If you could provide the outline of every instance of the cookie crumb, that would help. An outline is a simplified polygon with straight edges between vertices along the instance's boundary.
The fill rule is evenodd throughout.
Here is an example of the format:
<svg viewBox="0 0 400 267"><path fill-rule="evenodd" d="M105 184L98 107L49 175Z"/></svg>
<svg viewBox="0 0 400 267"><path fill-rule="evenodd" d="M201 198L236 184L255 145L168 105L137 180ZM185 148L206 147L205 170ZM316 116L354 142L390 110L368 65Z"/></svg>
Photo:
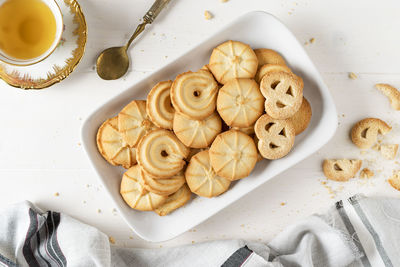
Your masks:
<svg viewBox="0 0 400 267"><path fill-rule="evenodd" d="M132 236L128 236L130 237L128 238L132 240L134 238Z"/></svg>
<svg viewBox="0 0 400 267"><path fill-rule="evenodd" d="M56 191L54 194L55 197L58 197L59 195L58 191L57 193Z"/></svg>
<svg viewBox="0 0 400 267"><path fill-rule="evenodd" d="M192 240L191 243L194 244L196 242Z"/></svg>
<svg viewBox="0 0 400 267"><path fill-rule="evenodd" d="M230 0L220 0L221 3L225 3L229 1Z"/></svg>
<svg viewBox="0 0 400 267"><path fill-rule="evenodd" d="M112 244L115 244L115 240L111 235L109 238L109 242Z"/></svg>
<svg viewBox="0 0 400 267"><path fill-rule="evenodd" d="M285 206L287 204L285 202L281 202L280 204L281 206Z"/></svg>
<svg viewBox="0 0 400 267"><path fill-rule="evenodd" d="M76 144L79 146L81 146L81 143L79 142Z"/></svg>
<svg viewBox="0 0 400 267"><path fill-rule="evenodd" d="M316 38L312 38L308 41L312 44L315 43L316 40L314 39Z"/></svg>
<svg viewBox="0 0 400 267"><path fill-rule="evenodd" d="M364 179L367 178L368 178L368 179L373 177L374 176L374 172L373 172L369 169L367 168L365 168L361 170L360 174L360 178Z"/></svg>
<svg viewBox="0 0 400 267"><path fill-rule="evenodd" d="M240 227L244 227L246 225L242 224L241 223Z"/></svg>
<svg viewBox="0 0 400 267"><path fill-rule="evenodd" d="M400 191L400 171L398 170L393 170L393 175L387 180L390 185L395 189L399 191Z"/></svg>
<svg viewBox="0 0 400 267"><path fill-rule="evenodd" d="M361 153L359 154L363 155L367 154L367 151L363 150L359 152Z"/></svg>
<svg viewBox="0 0 400 267"><path fill-rule="evenodd" d="M213 18L213 16L207 9L204 13L204 16L206 20L209 20Z"/></svg>
<svg viewBox="0 0 400 267"><path fill-rule="evenodd" d="M98 208L97 213L101 213L102 212L100 208L99 210Z"/></svg>
<svg viewBox="0 0 400 267"><path fill-rule="evenodd" d="M353 72L349 72L348 77L353 80L357 79L358 78L356 74Z"/></svg>
<svg viewBox="0 0 400 267"><path fill-rule="evenodd" d="M398 149L399 144L384 144L382 145L380 150L381 154L385 159L389 160L393 160L396 156Z"/></svg>
<svg viewBox="0 0 400 267"><path fill-rule="evenodd" d="M83 203L84 204L88 203L84 200Z"/></svg>
<svg viewBox="0 0 400 267"><path fill-rule="evenodd" d="M371 148L376 151L380 151L381 148L379 144L376 144Z"/></svg>

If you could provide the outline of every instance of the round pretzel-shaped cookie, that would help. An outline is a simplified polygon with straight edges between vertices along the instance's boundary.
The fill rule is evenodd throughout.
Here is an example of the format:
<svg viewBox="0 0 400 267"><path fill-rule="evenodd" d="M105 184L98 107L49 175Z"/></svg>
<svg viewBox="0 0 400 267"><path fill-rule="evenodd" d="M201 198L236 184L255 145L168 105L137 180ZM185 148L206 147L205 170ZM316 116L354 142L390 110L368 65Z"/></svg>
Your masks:
<svg viewBox="0 0 400 267"><path fill-rule="evenodd" d="M212 115L203 120L197 120L191 119L184 115L177 113L175 114L173 124L173 128L174 132L178 138L182 143L188 147L193 148L205 148L209 146L215 138L221 131L221 119L215 111Z"/></svg>
<svg viewBox="0 0 400 267"><path fill-rule="evenodd" d="M136 152L135 148L129 146L123 139L118 129L118 121L117 117L115 117L105 121L98 130L97 137L97 145L98 149L101 154L107 161L113 165L121 165L127 169L136 164Z"/></svg>
<svg viewBox="0 0 400 267"><path fill-rule="evenodd" d="M303 95L303 80L299 77L294 74L281 71L276 71L265 74L261 81L260 86L261 92L266 99L265 104L265 110L267 114L274 118L279 119L285 119L290 117L294 115L299 109L302 103Z"/></svg>
<svg viewBox="0 0 400 267"><path fill-rule="evenodd" d="M135 165L128 169L123 175L120 188L120 193L126 203L132 208L138 210L145 211L149 211L153 210L163 204L167 200L167 196L163 196L147 191L144 186L140 184L139 180L141 174L139 165Z"/></svg>
<svg viewBox="0 0 400 267"><path fill-rule="evenodd" d="M223 177L217 175L213 168L212 168L209 154L209 150L205 150L198 153L192 157L188 166L185 173L186 180L189 187L192 192L200 196L211 198L219 195L225 192L229 188L231 181Z"/></svg>
<svg viewBox="0 0 400 267"><path fill-rule="evenodd" d="M170 88L172 84L172 81L163 81L156 84L151 90L147 97L146 107L146 111L149 117L154 124L159 127L167 129L172 130L173 119L175 111L171 103L170 92Z"/></svg>
<svg viewBox="0 0 400 267"><path fill-rule="evenodd" d="M290 73L292 72L290 68L285 65L271 64L266 64L259 67L255 77L255 81L258 83L260 83L262 79L267 73L275 71L281 71Z"/></svg>
<svg viewBox="0 0 400 267"><path fill-rule="evenodd" d="M207 66L213 74L219 83L224 84L231 79L236 78L253 78L255 75L257 70L258 64L257 56L256 55L249 45L242 43L243 42L228 40L230 41L225 42L214 48L210 58L209 64Z"/></svg>
<svg viewBox="0 0 400 267"><path fill-rule="evenodd" d="M212 144L210 150L209 149L211 164L214 171L220 176L232 181L243 178L248 176L253 169L257 161L257 149L253 139L247 135L237 130L229 130L218 135Z"/></svg>
<svg viewBox="0 0 400 267"><path fill-rule="evenodd" d="M345 159L325 159L323 163L323 170L324 174L328 179L336 181L343 181L341 182L347 181L355 176L359 169L361 168L362 162L361 160Z"/></svg>
<svg viewBox="0 0 400 267"><path fill-rule="evenodd" d="M131 147L135 147L142 137L148 132L156 128L148 116L146 110L146 101L142 100L134 100L131 102L122 109L118 115L118 127L124 139Z"/></svg>
<svg viewBox="0 0 400 267"><path fill-rule="evenodd" d="M150 132L142 138L137 147L136 156L138 163L145 172L159 179L172 177L180 171L181 171L185 164L185 159L189 153L189 149L183 144L179 140L170 130L159 129Z"/></svg>
<svg viewBox="0 0 400 267"><path fill-rule="evenodd" d="M304 131L308 126L310 122L312 115L312 111L311 106L307 99L304 96L303 99L300 109L291 117L287 119L289 121L294 125L295 131L296 136Z"/></svg>
<svg viewBox="0 0 400 267"><path fill-rule="evenodd" d="M218 89L218 85L212 74L208 71L200 69L196 72L186 72L178 75L172 85L170 91L172 104L177 112L184 114L189 117L199 120L204 119L211 115L214 111L216 106L216 100Z"/></svg>
<svg viewBox="0 0 400 267"><path fill-rule="evenodd" d="M264 158L273 160L281 158L288 154L292 148L294 144L295 136L295 130L293 125L289 121L285 120L274 119L265 114L256 121L255 127L255 132L258 139L258 149L260 153Z"/></svg>
<svg viewBox="0 0 400 267"><path fill-rule="evenodd" d="M263 112L264 98L260 91L258 84L252 79L231 79L219 90L217 101L217 108L218 112L227 125L234 127L248 127L255 123L255 122Z"/></svg>
<svg viewBox="0 0 400 267"><path fill-rule="evenodd" d="M366 118L356 123L353 127L351 131L351 138L353 143L359 148L364 149L372 147L377 140L377 135L380 134L384 135L390 131L391 127L384 121L377 118Z"/></svg>

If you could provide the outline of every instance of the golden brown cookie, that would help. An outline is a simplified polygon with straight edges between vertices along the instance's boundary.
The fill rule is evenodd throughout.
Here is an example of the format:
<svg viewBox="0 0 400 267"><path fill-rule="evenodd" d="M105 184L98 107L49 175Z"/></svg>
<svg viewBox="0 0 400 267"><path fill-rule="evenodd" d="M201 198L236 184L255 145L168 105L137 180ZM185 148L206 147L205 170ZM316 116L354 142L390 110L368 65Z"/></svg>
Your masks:
<svg viewBox="0 0 400 267"><path fill-rule="evenodd" d="M380 150L381 154L385 159L392 160L395 158L398 150L399 145L397 144L384 144L380 146Z"/></svg>
<svg viewBox="0 0 400 267"><path fill-rule="evenodd" d="M389 184L395 189L399 191L400 191L400 172L399 170L395 170L394 169L393 174L388 180Z"/></svg>
<svg viewBox="0 0 400 267"><path fill-rule="evenodd" d="M191 192L187 185L185 183L178 191L168 197L164 204L153 210L160 216L164 216L167 215L173 211L183 206L190 200L191 196Z"/></svg>
<svg viewBox="0 0 400 267"><path fill-rule="evenodd" d="M190 148L190 150L189 154L186 159L187 162L190 162L191 158L196 154L204 150L205 149L197 148Z"/></svg>
<svg viewBox="0 0 400 267"><path fill-rule="evenodd" d="M303 97L303 80L299 77L294 74L280 71L268 72L270 73L265 74L261 81L260 86L261 92L266 99L265 104L265 110L267 114L274 118L279 119L285 119L290 117L294 115L299 109L302 103Z"/></svg>
<svg viewBox="0 0 400 267"><path fill-rule="evenodd" d="M256 55L249 45L245 44L241 42L235 41L230 40L221 44L214 49L211 55L208 67L211 71L219 83L224 84L231 79L236 78L253 78L256 73L258 65L257 57Z"/></svg>
<svg viewBox="0 0 400 267"><path fill-rule="evenodd" d="M153 210L163 204L167 200L167 196L163 196L155 194L146 190L139 182L139 178L141 174L139 165L135 165L128 169L123 175L120 189L120 193L126 203L132 208L138 210L145 211L149 211Z"/></svg>
<svg viewBox="0 0 400 267"><path fill-rule="evenodd" d="M221 120L218 114L215 112L210 116L202 120L197 120L189 118L176 112L173 123L173 128L174 132L178 138L182 143L188 147L195 148L205 148L209 146L215 138L221 131Z"/></svg>
<svg viewBox="0 0 400 267"><path fill-rule="evenodd" d="M253 137L253 139L257 148L258 155L257 158L257 162L262 161L264 158L260 153L258 149L258 144L259 140L255 134Z"/></svg>
<svg viewBox="0 0 400 267"><path fill-rule="evenodd" d="M172 84L172 81L163 81L156 84L151 90L147 97L146 107L146 111L151 121L158 127L167 129L172 130L173 120L175 111L172 105L170 95L170 88Z"/></svg>
<svg viewBox="0 0 400 267"><path fill-rule="evenodd" d="M184 159L189 155L189 149L179 141L179 139L170 131L162 129L158 129L150 132L143 137L137 147L136 156L139 166L147 173L158 178L169 178L181 171L185 164Z"/></svg>
<svg viewBox="0 0 400 267"><path fill-rule="evenodd" d="M115 165L121 165L125 168L128 168L136 164L136 153L135 148L129 146L123 139L118 129L118 121L117 117L114 117L105 121L98 130L97 137L97 145L98 149L101 154L110 164Z"/></svg>
<svg viewBox="0 0 400 267"><path fill-rule="evenodd" d="M252 79L231 79L219 90L217 101L217 108L218 112L227 125L234 127L248 127L255 123L259 116L260 117L263 112L263 105L265 100L260 91L258 84Z"/></svg>
<svg viewBox="0 0 400 267"><path fill-rule="evenodd" d="M146 101L142 100L134 100L127 105L122 109L118 115L118 127L124 139L131 147L135 147L143 136L148 132L156 128L151 121L146 112Z"/></svg>
<svg viewBox="0 0 400 267"><path fill-rule="evenodd" d="M227 191L230 185L231 181L225 178L218 176L211 166L210 158L209 154L209 150L205 150L196 154L192 157L188 166L185 173L186 180L189 187L192 192L200 196L211 198L219 195Z"/></svg>
<svg viewBox="0 0 400 267"><path fill-rule="evenodd" d="M255 127L255 131L256 135L259 140L258 145L258 149L260 153L264 158L271 159L278 159L283 157L287 155L293 147L295 138L295 130L293 125L289 121L285 120L280 120L271 118L266 113L257 120Z"/></svg>
<svg viewBox="0 0 400 267"><path fill-rule="evenodd" d="M287 119L288 121L292 123L295 129L295 134L297 135L303 132L308 126L310 122L312 115L312 110L310 105L306 98L303 97L303 100L299 110L291 117Z"/></svg>
<svg viewBox="0 0 400 267"><path fill-rule="evenodd" d="M388 84L384 84L380 83L381 84L376 84L375 87L382 92L385 96L389 98L390 103L393 109L398 110L400 110L400 92L394 87Z"/></svg>
<svg viewBox="0 0 400 267"><path fill-rule="evenodd" d="M361 168L362 162L361 160L338 159L337 160L331 159L330 159L326 159L323 163L323 170L324 174L328 179L336 181L340 181L343 182L355 177L356 174L359 170Z"/></svg>
<svg viewBox="0 0 400 267"><path fill-rule="evenodd" d="M213 76L209 71L199 70L196 72L186 72L178 75L172 85L170 93L172 103L176 111L192 118L199 120L204 119L211 115L214 111L216 106L216 99L218 91L218 85Z"/></svg>
<svg viewBox="0 0 400 267"><path fill-rule="evenodd" d="M212 167L218 175L232 181L243 178L248 176L253 169L257 161L257 149L252 138L242 132L234 130L229 130L229 131L219 134L212 144L209 152Z"/></svg>
<svg viewBox="0 0 400 267"><path fill-rule="evenodd" d="M359 173L360 178L365 179L365 178L369 179L373 177L374 176L374 172L367 168L365 168L361 170L360 175Z"/></svg>
<svg viewBox="0 0 400 267"><path fill-rule="evenodd" d="M378 133L384 135L390 131L391 127L383 121L379 119L375 118L366 118L356 123L353 127L351 131L351 138L354 144L359 148L364 149L372 147L377 140Z"/></svg>
<svg viewBox="0 0 400 267"><path fill-rule="evenodd" d="M259 49L255 49L254 51L257 57L258 61L258 66L260 67L263 65L269 64L286 65L285 61L279 53L271 49L261 48Z"/></svg>
<svg viewBox="0 0 400 267"><path fill-rule="evenodd" d="M285 65L271 64L266 64L259 67L255 77L255 81L258 83L260 83L262 79L267 73L275 71L281 71L290 73L292 72L290 68Z"/></svg>
<svg viewBox="0 0 400 267"><path fill-rule="evenodd" d="M181 171L177 174L169 178L165 179L158 179L148 174L142 170L141 171L141 175L139 181L145 188L147 190L156 194L161 195L170 195L176 192L185 182L185 177L183 171Z"/></svg>

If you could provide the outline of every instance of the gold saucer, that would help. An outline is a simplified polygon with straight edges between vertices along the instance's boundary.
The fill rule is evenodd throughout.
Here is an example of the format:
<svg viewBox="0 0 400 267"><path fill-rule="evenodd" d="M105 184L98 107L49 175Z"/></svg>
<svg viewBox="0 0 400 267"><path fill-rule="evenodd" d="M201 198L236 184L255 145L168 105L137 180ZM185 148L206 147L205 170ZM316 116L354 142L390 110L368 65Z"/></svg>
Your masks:
<svg viewBox="0 0 400 267"><path fill-rule="evenodd" d="M39 63L28 66L15 66L0 62L0 78L10 85L16 87L24 89L41 89L46 88L65 79L75 68L80 61L84 53L87 37L87 28L85 18L81 10L79 3L75 0L55 0L60 8L63 15L64 29L59 45L51 55Z"/></svg>

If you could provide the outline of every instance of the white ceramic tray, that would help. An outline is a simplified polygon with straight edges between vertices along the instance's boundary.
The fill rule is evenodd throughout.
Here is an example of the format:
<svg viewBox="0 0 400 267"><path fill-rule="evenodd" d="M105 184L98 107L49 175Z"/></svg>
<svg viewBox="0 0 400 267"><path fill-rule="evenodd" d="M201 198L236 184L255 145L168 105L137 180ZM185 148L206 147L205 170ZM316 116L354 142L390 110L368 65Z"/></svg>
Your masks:
<svg viewBox="0 0 400 267"><path fill-rule="evenodd" d="M143 239L154 242L161 242L175 237L194 227L275 176L312 154L327 142L333 135L337 126L337 116L335 107L329 92L320 75L301 45L290 31L276 17L264 12L251 12L240 17L209 38L169 64L156 71L109 101L102 105L89 116L85 122L82 129L83 143L89 157L101 181L128 225ZM304 94L312 106L313 116L308 129L296 138L295 145L292 151L285 157L280 160L259 162L249 177L233 183L228 191L219 197L209 199L196 197L188 204L167 216L161 217L152 212L142 212L133 210L124 202L119 193L120 183L124 168L112 166L105 161L97 150L95 138L98 128L105 119L115 116L127 103L134 99L145 99L150 89L159 81L173 79L177 74L189 70L195 71L208 62L212 49L221 43L231 39L250 44L254 48L271 48L280 52L284 57L293 72L302 77L304 81Z"/></svg>

